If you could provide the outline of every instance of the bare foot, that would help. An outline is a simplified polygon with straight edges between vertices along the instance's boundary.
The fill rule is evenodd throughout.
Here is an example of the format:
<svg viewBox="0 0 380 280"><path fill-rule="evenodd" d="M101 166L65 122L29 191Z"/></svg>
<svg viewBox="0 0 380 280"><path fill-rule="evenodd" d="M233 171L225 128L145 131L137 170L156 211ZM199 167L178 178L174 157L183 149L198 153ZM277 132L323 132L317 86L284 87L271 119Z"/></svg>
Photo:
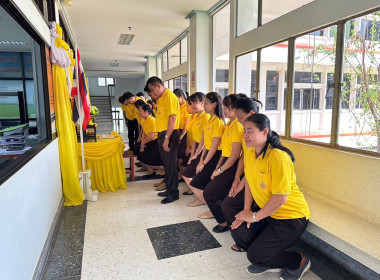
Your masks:
<svg viewBox="0 0 380 280"><path fill-rule="evenodd" d="M209 219L214 218L214 217L211 211L207 211L207 212L202 213L197 216L200 218L205 219Z"/></svg>
<svg viewBox="0 0 380 280"><path fill-rule="evenodd" d="M201 206L199 205L203 205L205 204L201 201L197 199L187 204L188 206L192 207Z"/></svg>

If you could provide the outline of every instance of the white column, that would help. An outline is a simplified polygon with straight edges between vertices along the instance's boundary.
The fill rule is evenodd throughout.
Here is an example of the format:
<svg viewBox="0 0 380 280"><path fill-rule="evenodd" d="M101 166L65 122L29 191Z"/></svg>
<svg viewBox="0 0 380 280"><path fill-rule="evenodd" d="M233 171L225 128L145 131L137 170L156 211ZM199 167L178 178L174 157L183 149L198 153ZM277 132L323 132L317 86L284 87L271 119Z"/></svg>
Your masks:
<svg viewBox="0 0 380 280"><path fill-rule="evenodd" d="M157 72L156 59L154 56L146 56L147 61L145 67L145 80L148 80L148 78L153 76L157 76Z"/></svg>
<svg viewBox="0 0 380 280"><path fill-rule="evenodd" d="M190 21L190 33L189 31L190 47L190 70L188 80L190 94L199 91L206 93L210 91L211 77L211 52L212 38L210 25L211 21L210 17L205 11L197 11L193 10L187 17Z"/></svg>

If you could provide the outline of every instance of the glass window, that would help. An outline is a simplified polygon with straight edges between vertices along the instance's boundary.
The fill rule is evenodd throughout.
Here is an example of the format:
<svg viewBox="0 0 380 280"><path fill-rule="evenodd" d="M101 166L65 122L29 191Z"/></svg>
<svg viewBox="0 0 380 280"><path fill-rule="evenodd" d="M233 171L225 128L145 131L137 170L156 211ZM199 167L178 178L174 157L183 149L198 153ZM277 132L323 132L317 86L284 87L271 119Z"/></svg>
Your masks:
<svg viewBox="0 0 380 280"><path fill-rule="evenodd" d="M229 59L229 38L230 34L229 30L230 22L230 5L228 4L216 13L213 17L213 38L214 60L214 91L219 93L223 97L228 90L228 81Z"/></svg>
<svg viewBox="0 0 380 280"><path fill-rule="evenodd" d="M114 78L106 78L106 82L107 86L110 85L115 85L115 81Z"/></svg>
<svg viewBox="0 0 380 280"><path fill-rule="evenodd" d="M181 89L186 92L188 91L187 86L187 74L186 74L182 76L181 77Z"/></svg>
<svg viewBox="0 0 380 280"><path fill-rule="evenodd" d="M168 50L169 64L168 69L171 69L179 65L180 65L180 44L178 43L176 44Z"/></svg>
<svg viewBox="0 0 380 280"><path fill-rule="evenodd" d="M1 158L0 177L6 178L8 170L14 169L19 162L18 158L22 158L29 149L37 148L41 142L47 140L47 126L46 122L43 84L41 48L39 43L32 37L15 21L11 15L0 6L0 13L2 21L7 23L7 31L2 36L2 45L0 53L0 130L7 129L11 129L16 126L25 125L17 134L7 135L0 133L0 154ZM17 43L14 39L14 34L17 34Z"/></svg>
<svg viewBox="0 0 380 280"><path fill-rule="evenodd" d="M315 0L284 0L280 1L276 0L264 0L266 1L262 1L262 24L268 23L269 22L298 8Z"/></svg>
<svg viewBox="0 0 380 280"><path fill-rule="evenodd" d="M319 142L330 143L331 135L332 110L324 110L332 108L333 90L331 86L333 82L333 75L331 74L334 70L335 64L335 45L336 37L325 36L320 36L322 29L297 38L295 41L295 64L294 85L293 102L292 129L291 133L292 137L297 138L311 140ZM329 29L336 29L336 25Z"/></svg>
<svg viewBox="0 0 380 280"><path fill-rule="evenodd" d="M162 70L161 65L162 67L162 59L161 57L157 57L156 62L156 66L157 76L160 77L161 77Z"/></svg>
<svg viewBox="0 0 380 280"><path fill-rule="evenodd" d="M179 88L180 90L181 86L181 77L178 77L174 79L174 88L172 89L176 89Z"/></svg>
<svg viewBox="0 0 380 280"><path fill-rule="evenodd" d="M256 80L257 58L257 53L256 51L237 57L236 64L236 89L235 89L237 93L243 93L249 96L256 97Z"/></svg>
<svg viewBox="0 0 380 280"><path fill-rule="evenodd" d="M258 0L238 0L236 6L237 4L237 9L236 36L239 36L249 31L258 27Z"/></svg>
<svg viewBox="0 0 380 280"><path fill-rule="evenodd" d="M380 83L378 74L380 55L379 51L380 27L380 12L377 12L353 19L349 23L354 27L350 28L352 36L345 38L344 63L343 70L345 74L343 81L341 107L339 119L340 120L338 141L339 145L359 149L380 152Z"/></svg>
<svg viewBox="0 0 380 280"><path fill-rule="evenodd" d="M288 55L288 42L282 42L275 45L267 47L261 50L260 75L260 80L261 80L259 88L259 99L263 104L263 113L267 115L271 122L272 129L276 131L280 135L285 135L285 112L283 104L287 102L283 99L283 93L286 85L283 81L285 80L285 75L287 67Z"/></svg>
<svg viewBox="0 0 380 280"><path fill-rule="evenodd" d="M165 87L168 88L169 88L169 81L165 81L164 84Z"/></svg>
<svg viewBox="0 0 380 280"><path fill-rule="evenodd" d="M98 86L101 87L106 86L106 79L104 78L98 78Z"/></svg>
<svg viewBox="0 0 380 280"><path fill-rule="evenodd" d="M182 64L187 61L188 57L187 48L188 50L187 45L188 43L187 36L185 37L181 40L180 46L181 44L181 59L180 63Z"/></svg>
<svg viewBox="0 0 380 280"><path fill-rule="evenodd" d="M169 88L172 92L175 88L174 87L174 80L172 79L170 80L169 81Z"/></svg>
<svg viewBox="0 0 380 280"><path fill-rule="evenodd" d="M168 60L167 51L165 51L162 55L162 66L163 72L166 72L168 69Z"/></svg>

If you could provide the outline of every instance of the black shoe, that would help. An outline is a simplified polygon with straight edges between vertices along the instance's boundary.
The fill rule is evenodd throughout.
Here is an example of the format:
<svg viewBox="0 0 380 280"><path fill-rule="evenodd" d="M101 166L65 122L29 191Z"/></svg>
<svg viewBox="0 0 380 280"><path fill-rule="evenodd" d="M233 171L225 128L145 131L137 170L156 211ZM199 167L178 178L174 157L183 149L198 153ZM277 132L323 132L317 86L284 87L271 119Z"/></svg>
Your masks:
<svg viewBox="0 0 380 280"><path fill-rule="evenodd" d="M228 231L229 231L229 227L228 225L226 226L222 226L218 224L218 225L215 226L212 230L213 232L218 233L222 233Z"/></svg>
<svg viewBox="0 0 380 280"><path fill-rule="evenodd" d="M160 202L163 204L165 204L170 203L179 199L179 196L177 195L169 195Z"/></svg>
<svg viewBox="0 0 380 280"><path fill-rule="evenodd" d="M156 173L157 172L154 172L150 174L143 175L143 179L147 179L155 177Z"/></svg>
<svg viewBox="0 0 380 280"><path fill-rule="evenodd" d="M158 193L158 196L164 197L168 196L168 192L166 191Z"/></svg>
<svg viewBox="0 0 380 280"><path fill-rule="evenodd" d="M193 195L195 193L189 193L186 191L182 193L184 194L182 195Z"/></svg>

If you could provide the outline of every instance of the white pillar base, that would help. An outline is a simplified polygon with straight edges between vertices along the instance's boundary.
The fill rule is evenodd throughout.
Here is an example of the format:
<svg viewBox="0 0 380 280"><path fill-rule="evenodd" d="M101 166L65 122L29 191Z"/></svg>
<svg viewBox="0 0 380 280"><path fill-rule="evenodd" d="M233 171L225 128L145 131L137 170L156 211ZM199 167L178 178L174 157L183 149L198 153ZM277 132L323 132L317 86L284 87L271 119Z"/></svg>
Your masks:
<svg viewBox="0 0 380 280"><path fill-rule="evenodd" d="M85 195L85 199L89 201L97 201L98 197L98 191L96 190L92 190L91 187L91 181L90 177L91 175L91 170L86 169L88 170L83 170L79 171L79 177L81 186Z"/></svg>

